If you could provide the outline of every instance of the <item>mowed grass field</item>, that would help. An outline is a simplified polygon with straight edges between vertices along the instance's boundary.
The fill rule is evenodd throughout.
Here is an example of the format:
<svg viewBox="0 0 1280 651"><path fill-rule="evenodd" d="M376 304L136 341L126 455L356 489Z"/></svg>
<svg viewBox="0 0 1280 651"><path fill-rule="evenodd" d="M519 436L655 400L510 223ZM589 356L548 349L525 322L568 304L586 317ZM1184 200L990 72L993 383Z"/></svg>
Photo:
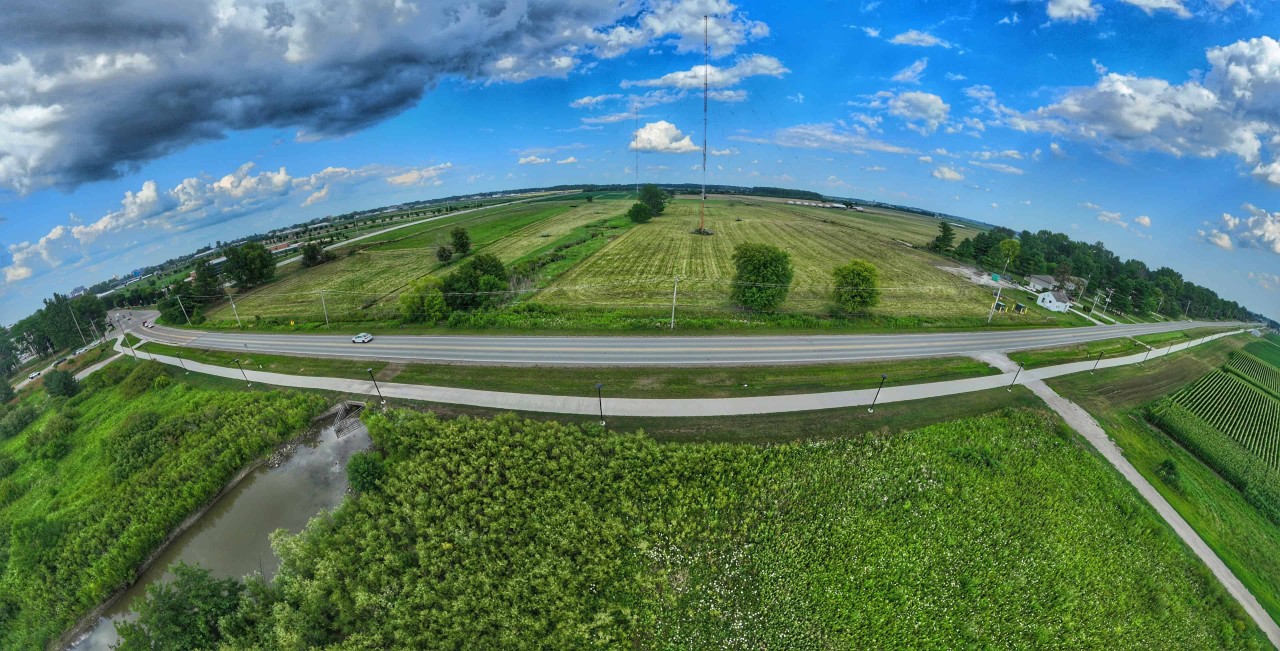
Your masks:
<svg viewBox="0 0 1280 651"><path fill-rule="evenodd" d="M469 230L474 251L492 253L509 263L579 226L604 218L623 209L623 202L586 202L582 200L545 200L483 210L466 215L450 217L393 232L359 243L361 248L353 256L340 249L338 259L311 269L288 270L279 280L236 297L236 307L241 319L276 317L323 323L326 306L330 321L359 321L396 318L398 294L415 280L431 273L447 273L447 266L437 262L436 247L449 243L449 232L459 224ZM229 303L218 306L206 315L209 321L235 324L235 315Z"/></svg>
<svg viewBox="0 0 1280 651"><path fill-rule="evenodd" d="M938 222L922 218L907 226L905 218L788 205L782 202L735 198L707 202L707 223L714 236L693 236L689 231L697 225L699 206L695 199L674 200L661 217L626 232L593 256L563 274L537 297L538 301L566 306L670 308L674 277L681 277L677 309L732 310L733 248L740 243L762 242L776 245L791 253L795 275L784 311L823 313L830 307L831 270L855 257L870 261L880 269L882 296L880 305L872 310L873 315L945 320L956 317L985 317L993 299L988 291L933 266L941 259L898 242L894 238L920 245L930 240ZM997 314L999 322L1051 324L1069 322L1033 305L1027 315Z"/></svg>

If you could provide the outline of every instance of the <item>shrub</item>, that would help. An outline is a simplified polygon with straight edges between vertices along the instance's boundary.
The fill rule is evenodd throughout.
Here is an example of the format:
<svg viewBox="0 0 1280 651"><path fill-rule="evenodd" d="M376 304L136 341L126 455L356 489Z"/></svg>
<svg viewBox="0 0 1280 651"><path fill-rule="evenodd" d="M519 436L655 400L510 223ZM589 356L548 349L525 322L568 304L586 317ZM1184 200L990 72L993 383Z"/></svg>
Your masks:
<svg viewBox="0 0 1280 651"><path fill-rule="evenodd" d="M57 370L52 370L45 377L44 384L47 391L51 396L60 397L70 397L75 395L78 390L78 384L73 375L67 371Z"/></svg>
<svg viewBox="0 0 1280 651"><path fill-rule="evenodd" d="M366 451L353 455L347 463L347 475L350 487L357 492L368 492L376 489L378 482L386 475L386 469L380 454Z"/></svg>
<svg viewBox="0 0 1280 651"><path fill-rule="evenodd" d="M161 417L157 412L144 411L131 414L109 435L103 441L103 447L110 464L110 476L118 483L125 481L136 472L150 465L162 455L166 448L166 438L160 426Z"/></svg>
<svg viewBox="0 0 1280 651"><path fill-rule="evenodd" d="M878 269L870 263L862 260L855 259L833 271L834 284L833 298L839 307L846 312L855 312L864 310L877 304L880 296L878 285Z"/></svg>
<svg viewBox="0 0 1280 651"><path fill-rule="evenodd" d="M326 250L319 242L308 242L301 247L302 261L303 267L313 267L335 259L337 255L330 251Z"/></svg>
<svg viewBox="0 0 1280 651"><path fill-rule="evenodd" d="M464 264L456 271L445 279L441 288L447 308L453 311L473 309L502 303L507 298L508 274L501 260L491 254L479 254Z"/></svg>
<svg viewBox="0 0 1280 651"><path fill-rule="evenodd" d="M4 440L12 437L18 434L39 417L40 412L31 406L23 405L9 411L0 421L0 440Z"/></svg>
<svg viewBox="0 0 1280 651"><path fill-rule="evenodd" d="M436 323L447 316L448 310L442 290L443 283L439 278L427 277L414 282L408 290L401 294L399 301L401 313L404 320L411 323Z"/></svg>
<svg viewBox="0 0 1280 651"><path fill-rule="evenodd" d="M655 214L650 207L643 203L634 203L627 212L627 216L633 223L645 223L650 221Z"/></svg>
<svg viewBox="0 0 1280 651"><path fill-rule="evenodd" d="M471 250L471 240L468 232L463 227L456 227L450 233L453 251L460 256L464 256Z"/></svg>
<svg viewBox="0 0 1280 651"><path fill-rule="evenodd" d="M793 276L793 271L789 254L777 247L767 244L745 243L736 246L732 257L736 270L732 295L734 302L750 310L764 312L771 312L777 309L786 299Z"/></svg>
<svg viewBox="0 0 1280 651"><path fill-rule="evenodd" d="M144 361L136 366L123 381L119 384L121 395L126 398L134 398L153 388L155 379L166 373L165 368L157 362L151 361Z"/></svg>
<svg viewBox="0 0 1280 651"><path fill-rule="evenodd" d="M443 263L447 263L452 259L454 252L452 247L446 245L444 246L439 246L436 251L436 256L439 262Z"/></svg>
<svg viewBox="0 0 1280 651"><path fill-rule="evenodd" d="M1157 466L1155 473L1160 480L1173 489L1181 492L1180 475L1176 465L1171 459L1166 459Z"/></svg>
<svg viewBox="0 0 1280 651"><path fill-rule="evenodd" d="M0 382L0 404L8 403L14 398L15 394L13 387L6 382Z"/></svg>
<svg viewBox="0 0 1280 651"><path fill-rule="evenodd" d="M51 417L40 430L33 432L28 441L28 445L36 459L55 460L62 459L71 449L71 438L76 429L76 422L66 414L60 413Z"/></svg>

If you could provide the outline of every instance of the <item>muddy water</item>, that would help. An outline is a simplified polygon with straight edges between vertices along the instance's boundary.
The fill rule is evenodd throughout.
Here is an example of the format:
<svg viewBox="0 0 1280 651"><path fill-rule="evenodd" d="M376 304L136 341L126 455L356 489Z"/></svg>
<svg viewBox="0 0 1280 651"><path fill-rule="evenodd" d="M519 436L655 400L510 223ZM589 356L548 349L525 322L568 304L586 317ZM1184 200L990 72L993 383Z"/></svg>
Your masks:
<svg viewBox="0 0 1280 651"><path fill-rule="evenodd" d="M370 442L367 430L361 425L338 438L332 426L326 427L314 441L299 444L286 461L275 468L264 466L255 470L207 511L205 515L178 538L120 599L115 602L89 631L70 648L75 651L105 651L118 641L114 626L115 621L135 617L130 608L136 597L145 596L146 587L156 581L172 579L167 568L180 561L203 566L219 577L239 577L258 572L270 578L278 568L279 560L272 552L268 537L271 532L281 528L294 532L301 530L308 520L323 510L331 510L341 503L346 489L345 464L352 454L368 447Z"/></svg>

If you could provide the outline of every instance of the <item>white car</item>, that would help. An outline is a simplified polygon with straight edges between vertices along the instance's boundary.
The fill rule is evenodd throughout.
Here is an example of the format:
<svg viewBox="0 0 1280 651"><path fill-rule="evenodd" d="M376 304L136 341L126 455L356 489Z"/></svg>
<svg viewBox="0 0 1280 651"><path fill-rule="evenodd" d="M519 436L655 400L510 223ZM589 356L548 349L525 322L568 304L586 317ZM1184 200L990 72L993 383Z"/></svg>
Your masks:
<svg viewBox="0 0 1280 651"><path fill-rule="evenodd" d="M356 335L352 339L353 343L367 343L373 340L373 335L368 333L361 333Z"/></svg>
<svg viewBox="0 0 1280 651"><path fill-rule="evenodd" d="M82 354L87 351L87 348L81 348L76 350L74 354L76 356L78 356Z"/></svg>
<svg viewBox="0 0 1280 651"><path fill-rule="evenodd" d="M28 376L28 380L33 380L40 376L42 372L38 371L37 371L30 373Z"/></svg>

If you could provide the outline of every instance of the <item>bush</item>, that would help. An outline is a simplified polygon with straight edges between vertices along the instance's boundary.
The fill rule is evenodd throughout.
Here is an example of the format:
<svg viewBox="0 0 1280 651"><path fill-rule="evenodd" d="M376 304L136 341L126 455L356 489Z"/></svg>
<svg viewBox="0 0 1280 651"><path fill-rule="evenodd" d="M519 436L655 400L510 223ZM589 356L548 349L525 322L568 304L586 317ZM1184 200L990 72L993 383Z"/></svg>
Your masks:
<svg viewBox="0 0 1280 651"><path fill-rule="evenodd" d="M880 296L878 285L878 269L870 263L862 260L855 259L833 271L834 285L833 298L839 307L846 312L856 312L864 310L877 304Z"/></svg>
<svg viewBox="0 0 1280 651"><path fill-rule="evenodd" d="M464 256L471 250L471 240L468 232L463 227L456 227L450 233L453 251L460 256Z"/></svg>
<svg viewBox="0 0 1280 651"><path fill-rule="evenodd" d="M399 298L400 309L403 319L410 323L436 323L447 316L448 310L441 288L443 284L439 278L433 277L427 277L414 282Z"/></svg>
<svg viewBox="0 0 1280 651"><path fill-rule="evenodd" d="M439 246L436 251L436 256L439 262L447 264L453 257L454 252L452 247L446 245L444 246Z"/></svg>
<svg viewBox="0 0 1280 651"><path fill-rule="evenodd" d="M15 392L12 386L5 382L0 382L0 404L4 404L10 402L15 396Z"/></svg>
<svg viewBox="0 0 1280 651"><path fill-rule="evenodd" d="M301 247L302 261L302 266L306 268L317 266L326 262L333 260L338 256L331 251L327 251L319 242L308 242Z"/></svg>
<svg viewBox="0 0 1280 651"><path fill-rule="evenodd" d="M386 475L386 469L380 454L366 451L353 455L347 463L347 475L350 487L357 492L367 492L375 490L379 481Z"/></svg>
<svg viewBox="0 0 1280 651"><path fill-rule="evenodd" d="M734 302L750 310L764 312L774 312L786 299L793 276L793 270L788 253L773 245L754 243L747 243L736 246L732 257L736 270L732 295Z"/></svg>
<svg viewBox="0 0 1280 651"><path fill-rule="evenodd" d="M464 264L456 271L445 279L441 288L446 305L451 312L501 304L507 299L508 274L501 260L491 254L479 254Z"/></svg>
<svg viewBox="0 0 1280 651"><path fill-rule="evenodd" d="M157 362L151 361L144 361L136 366L123 381L119 384L121 395L126 398L134 398L154 387L155 378L167 374L164 366Z"/></svg>
<svg viewBox="0 0 1280 651"><path fill-rule="evenodd" d="M1166 459L1157 466L1155 473L1167 486L1177 491L1181 492L1180 475L1176 465L1171 459Z"/></svg>
<svg viewBox="0 0 1280 651"><path fill-rule="evenodd" d="M76 429L76 423L72 418L62 412L51 417L40 430L32 433L28 441L28 445L35 458L45 460L59 460L71 451L71 439Z"/></svg>
<svg viewBox="0 0 1280 651"><path fill-rule="evenodd" d="M70 397L75 395L78 390L78 384L73 375L67 371L57 370L52 370L45 377L44 383L46 390L51 396L60 397Z"/></svg>
<svg viewBox="0 0 1280 651"><path fill-rule="evenodd" d="M9 411L0 421L0 440L4 440L17 435L40 416L40 412L31 406L23 405Z"/></svg>
<svg viewBox="0 0 1280 651"><path fill-rule="evenodd" d="M650 221L655 214L650 207L643 203L634 203L627 212L627 216L633 223L646 223Z"/></svg>

